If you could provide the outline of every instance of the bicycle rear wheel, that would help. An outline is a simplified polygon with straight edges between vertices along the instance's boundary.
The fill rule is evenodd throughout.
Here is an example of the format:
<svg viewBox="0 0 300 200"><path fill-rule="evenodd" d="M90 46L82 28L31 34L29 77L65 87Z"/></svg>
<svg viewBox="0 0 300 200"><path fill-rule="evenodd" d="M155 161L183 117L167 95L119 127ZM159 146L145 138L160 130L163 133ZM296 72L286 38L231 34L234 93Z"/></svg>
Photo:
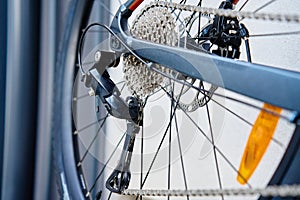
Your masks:
<svg viewBox="0 0 300 200"><path fill-rule="evenodd" d="M215 189L263 187L270 185L292 184L299 183L300 178L297 172L300 136L298 125L288 122L284 116L291 113L287 111L282 111L278 126L265 155L252 177L245 186L239 184L236 180L238 173L238 168L250 132L263 104L264 103L220 88L216 89L213 85L189 77L185 74L177 73L160 66L157 68L170 75L166 77L156 74L135 70L134 65L142 66L141 62L132 55L122 54L124 62L114 63L117 67L107 71L124 99L134 94L143 100L144 110L143 125L136 139L131 166L131 179L129 188L148 189ZM54 151L61 193L65 197L69 196L74 199L121 198L125 197L110 193L105 187L105 181L115 167L122 149L121 144L126 134L126 120L114 119L92 89L90 93L82 81L83 77L78 72L78 62L76 58L81 34L91 22L90 14L95 6L94 12L101 9L113 18L112 6L100 1L85 1L75 0L70 3L70 11L68 15L66 28L56 67L53 128L54 136ZM164 21L158 23L165 25L162 29L155 27L156 34L166 32L176 39L185 34L185 41L194 40L193 45L198 44L196 51L206 45L214 46L213 42L204 45L199 38L199 34L203 29L204 25L209 23L208 16L200 17L195 14L188 14L170 9L149 10L140 15L140 19L149 14L154 15L159 20L168 20L162 16L167 16L174 19L164 24ZM86 73L96 63L103 52L108 50L111 34L105 28L94 26L86 35L82 49L83 67ZM205 94L182 85L183 80L204 90ZM149 80L143 76L145 73L154 79L155 84L149 85ZM136 87L136 77L143 77L139 83L140 87ZM282 46L284 54L290 56L290 51ZM146 39L151 40L153 33L151 29ZM276 59L276 63L285 62L288 59ZM227 199L227 196L219 195L215 199ZM177 43L171 41L165 45L173 46ZM137 18L135 27L142 26ZM246 60L247 53L241 54L242 59ZM276 41L283 44L287 41L279 39ZM261 55L252 53L252 59ZM259 46L253 45L253 53ZM182 82L175 82L169 78L176 79ZM184 195L185 200L193 197ZM122 72L122 64L126 66ZM225 52L231 49L225 47ZM217 7L217 3L210 5ZM264 36L257 36L257 40ZM264 62L269 63L268 58ZM165 178L164 182L159 179ZM213 53L218 53L216 49Z"/></svg>

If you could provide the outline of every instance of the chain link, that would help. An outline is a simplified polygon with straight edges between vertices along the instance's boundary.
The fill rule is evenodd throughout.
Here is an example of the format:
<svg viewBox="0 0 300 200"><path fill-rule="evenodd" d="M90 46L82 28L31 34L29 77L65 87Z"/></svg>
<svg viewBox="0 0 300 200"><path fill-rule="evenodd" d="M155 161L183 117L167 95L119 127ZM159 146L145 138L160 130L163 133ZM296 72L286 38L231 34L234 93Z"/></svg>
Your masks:
<svg viewBox="0 0 300 200"><path fill-rule="evenodd" d="M163 1L156 1L151 3L144 9L146 9L150 7L163 7L180 10L185 11L194 12L198 12L202 14L209 14L227 17L236 18L243 19L241 18L252 19L270 21L287 22L296 23L300 23L300 15L298 14L284 14L266 13L244 12L226 9L220 9L203 7L191 5L178 4L178 3Z"/></svg>
<svg viewBox="0 0 300 200"><path fill-rule="evenodd" d="M260 195L264 197L295 197L300 195L300 185L284 185L280 186L269 186L265 188L259 188L255 189L251 188L247 189L215 189L193 190L155 190L147 189L143 190L135 189L130 189L126 190L122 193L123 195L146 196L232 196L247 195L249 196Z"/></svg>

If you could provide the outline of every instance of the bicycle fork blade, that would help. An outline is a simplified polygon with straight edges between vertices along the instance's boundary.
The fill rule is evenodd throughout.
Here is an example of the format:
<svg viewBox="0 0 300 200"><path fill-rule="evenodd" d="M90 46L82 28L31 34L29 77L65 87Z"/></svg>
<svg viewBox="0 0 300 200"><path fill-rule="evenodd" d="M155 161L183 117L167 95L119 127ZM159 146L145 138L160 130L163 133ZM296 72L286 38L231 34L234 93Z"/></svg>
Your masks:
<svg viewBox="0 0 300 200"><path fill-rule="evenodd" d="M243 155L237 177L237 181L241 184L246 184L256 169L260 162L267 149L270 142L273 137L280 115L282 109L278 107L268 104L264 103L263 107L260 112L250 133Z"/></svg>
<svg viewBox="0 0 300 200"><path fill-rule="evenodd" d="M112 192L116 193L120 193L126 189L127 189L130 181L131 175L130 170L130 166L132 154L133 149L136 135L139 131L139 127L134 123L130 121L127 125L127 129L126 136L121 156L119 162L117 166L109 177L106 182L106 188Z"/></svg>

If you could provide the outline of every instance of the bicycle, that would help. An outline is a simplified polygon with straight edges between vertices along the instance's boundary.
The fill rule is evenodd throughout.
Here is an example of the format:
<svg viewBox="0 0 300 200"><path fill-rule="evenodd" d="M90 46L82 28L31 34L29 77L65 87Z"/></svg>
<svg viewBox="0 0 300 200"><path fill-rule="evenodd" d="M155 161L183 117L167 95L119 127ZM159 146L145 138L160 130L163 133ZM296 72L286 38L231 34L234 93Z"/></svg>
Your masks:
<svg viewBox="0 0 300 200"><path fill-rule="evenodd" d="M88 21L93 6L97 5L104 10L110 10L106 2L73 0L70 5L65 35L56 67L54 113L54 152L62 197L78 199L106 199L122 197L125 193L141 199L146 196L180 196L185 199L204 198L228 199L236 195L249 195L254 198L268 198L272 196L300 196L298 185L300 178L297 172L299 143L300 79L299 72L252 63L252 50L249 40L255 37L265 37L269 34L251 35L246 23L248 18L276 21L285 21L295 24L299 23L299 15L275 15L259 14L260 10L271 5L273 0L264 4L252 13L240 12L248 4L247 0L240 6L237 1L222 1L217 10L206 8L200 0L196 6L189 5L185 0L178 3L157 1L148 5L141 0L130 0L121 5L109 25ZM159 125L155 127L145 119L152 110L169 119L165 124L152 117ZM163 135L150 135L154 138L161 137L160 141L155 142L147 137L146 128ZM300 31L272 33L271 35L298 35ZM245 130L246 134L230 132L229 128ZM226 122L234 119L240 122L235 126ZM136 16L129 27L128 22L134 12ZM147 147L144 138L155 144ZM262 129L263 137L259 136L257 129ZM158 179L165 176L166 180L163 184ZM234 6L239 6L239 11L234 13ZM238 61L242 55L247 62ZM225 152L223 146L232 147ZM248 120L249 110L254 110ZM241 55L242 47L247 50ZM237 113L234 109L240 109L241 114ZM207 173L212 177L205 180ZM123 150L120 146L124 138ZM95 44L91 49L88 44ZM187 161L194 163L187 166ZM103 150L109 151L107 156ZM74 81L73 98L72 85ZM219 120L214 124L213 119ZM123 71L119 71L122 64ZM85 114L92 114L90 118ZM168 99L170 104L165 105ZM205 125L203 119L207 120Z"/></svg>

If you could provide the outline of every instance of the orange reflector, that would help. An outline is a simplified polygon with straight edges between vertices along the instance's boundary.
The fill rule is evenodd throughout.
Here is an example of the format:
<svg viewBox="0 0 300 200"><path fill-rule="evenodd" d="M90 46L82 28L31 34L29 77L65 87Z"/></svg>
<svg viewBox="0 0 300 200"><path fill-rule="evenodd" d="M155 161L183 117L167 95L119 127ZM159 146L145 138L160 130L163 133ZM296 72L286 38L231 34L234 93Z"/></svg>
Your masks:
<svg viewBox="0 0 300 200"><path fill-rule="evenodd" d="M278 107L268 104L264 103L263 108L260 112L257 118L249 136L243 155L242 159L238 173L237 179L239 183L243 184L247 183L253 173L257 167L269 144L272 138L276 128L279 119L279 115L282 109ZM274 114L271 113L276 113Z"/></svg>

